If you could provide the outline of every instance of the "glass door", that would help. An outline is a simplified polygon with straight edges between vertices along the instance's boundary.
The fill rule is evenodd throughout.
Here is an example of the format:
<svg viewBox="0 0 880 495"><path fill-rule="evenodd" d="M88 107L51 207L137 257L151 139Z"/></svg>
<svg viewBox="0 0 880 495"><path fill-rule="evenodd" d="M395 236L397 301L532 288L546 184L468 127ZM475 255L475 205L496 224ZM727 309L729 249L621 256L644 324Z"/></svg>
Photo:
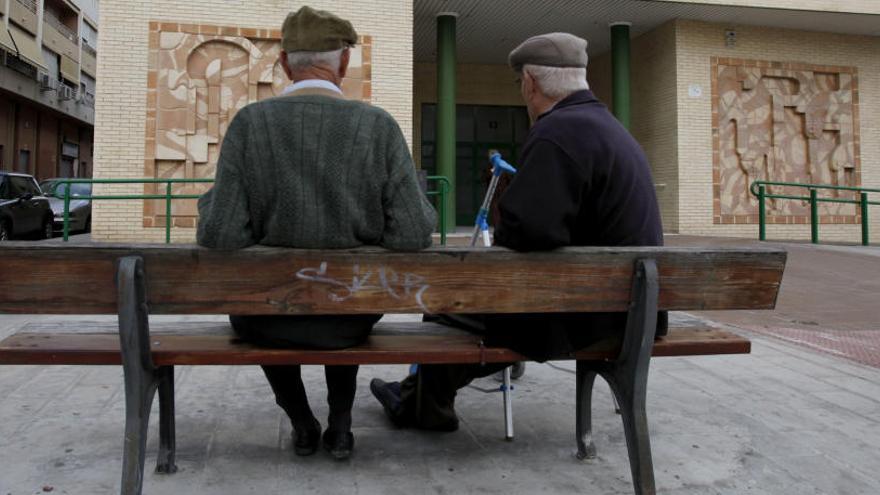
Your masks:
<svg viewBox="0 0 880 495"><path fill-rule="evenodd" d="M456 223L460 226L473 226L478 211L485 196L490 178L489 152L493 150L500 152L505 160L515 165L521 148L528 130L528 118L525 107L499 106L458 105L456 112L456 176L455 185ZM435 104L424 104L422 111L422 168L432 174L436 174L435 117Z"/></svg>

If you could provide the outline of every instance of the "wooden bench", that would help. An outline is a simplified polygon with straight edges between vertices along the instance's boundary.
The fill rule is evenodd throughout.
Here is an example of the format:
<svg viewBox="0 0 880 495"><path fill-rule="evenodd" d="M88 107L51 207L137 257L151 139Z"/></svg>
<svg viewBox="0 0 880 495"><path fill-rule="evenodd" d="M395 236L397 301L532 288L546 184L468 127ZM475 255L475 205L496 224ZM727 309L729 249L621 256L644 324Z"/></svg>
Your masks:
<svg viewBox="0 0 880 495"><path fill-rule="evenodd" d="M118 329L78 323L30 325L0 343L0 364L122 365L127 396L121 493L141 493L150 407L157 389L160 403L158 473L175 472L174 365L483 363L524 360L510 349L485 347L479 338L426 323L380 325L364 346L336 351L261 349L235 339L227 325L182 323L150 332L147 314L279 314L600 312L629 312L622 347L577 352L576 438L579 458L595 456L590 417L592 385L597 374L609 381L621 411L636 494L656 493L645 407L648 368L651 356L748 353L749 340L719 330L676 328L655 341L656 310L773 309L787 256L782 250L766 248L568 248L550 252L518 253L499 248L439 248L416 253L396 253L373 248L350 250L297 250L259 247L238 251L217 251L182 245L95 245L63 246L35 243L12 243L0 246L0 273L15 273L15 282L0 290L0 314L119 314Z"/></svg>

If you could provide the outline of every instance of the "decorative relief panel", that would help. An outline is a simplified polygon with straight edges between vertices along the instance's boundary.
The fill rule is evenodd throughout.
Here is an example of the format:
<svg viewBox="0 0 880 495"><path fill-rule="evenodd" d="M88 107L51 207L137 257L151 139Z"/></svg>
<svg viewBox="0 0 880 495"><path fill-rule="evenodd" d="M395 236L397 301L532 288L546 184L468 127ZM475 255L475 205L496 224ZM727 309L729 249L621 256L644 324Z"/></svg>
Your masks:
<svg viewBox="0 0 880 495"><path fill-rule="evenodd" d="M719 224L758 223L758 203L748 188L754 180L856 186L861 184L859 142L857 69L850 67L822 66L721 58L712 58L714 223ZM767 200L767 223L809 223L809 202L786 200ZM856 205L820 203L820 221L824 223L855 223L859 221ZM807 196L803 189L768 187L768 193ZM857 199L852 193L840 192L836 198Z"/></svg>
<svg viewBox="0 0 880 495"><path fill-rule="evenodd" d="M148 81L148 101L145 176L157 178L213 178L223 137L228 126L239 109L250 103L280 95L289 83L278 61L280 50L280 32L275 30L160 23L150 24L150 63ZM342 86L345 97L369 102L371 97L371 37L365 36L352 51L350 65ZM171 205L174 226L195 227L197 210L196 200L174 200ZM164 200L144 202L144 227L164 227L166 216ZM209 188L208 184L174 184L173 194L201 194ZM164 186L147 185L145 194L165 194Z"/></svg>

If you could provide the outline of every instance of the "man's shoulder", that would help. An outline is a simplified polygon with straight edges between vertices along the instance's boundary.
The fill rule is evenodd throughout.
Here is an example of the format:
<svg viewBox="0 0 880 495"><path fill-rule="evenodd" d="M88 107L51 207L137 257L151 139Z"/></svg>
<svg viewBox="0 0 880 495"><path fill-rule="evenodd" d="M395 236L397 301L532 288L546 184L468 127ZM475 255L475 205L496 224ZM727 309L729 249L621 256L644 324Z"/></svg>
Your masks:
<svg viewBox="0 0 880 495"><path fill-rule="evenodd" d="M303 95L283 95L270 98L246 105L243 110L271 111L278 108L290 105L320 105L329 109L334 109L349 117L359 113L365 116L371 116L377 121L396 125L396 120L388 112L381 108L362 101L315 94L307 94Z"/></svg>
<svg viewBox="0 0 880 495"><path fill-rule="evenodd" d="M598 101L597 100L567 106L553 110L542 118L536 123L535 128L544 130L546 132L560 125L567 125L573 122L586 123L594 125L605 125L616 121L615 117L610 113L605 105Z"/></svg>
<svg viewBox="0 0 880 495"><path fill-rule="evenodd" d="M553 111L539 120L533 127L530 137L550 141L567 148L573 146L579 149L589 149L595 147L601 149L631 144L632 137L607 108L604 104L594 100L582 104L572 105Z"/></svg>

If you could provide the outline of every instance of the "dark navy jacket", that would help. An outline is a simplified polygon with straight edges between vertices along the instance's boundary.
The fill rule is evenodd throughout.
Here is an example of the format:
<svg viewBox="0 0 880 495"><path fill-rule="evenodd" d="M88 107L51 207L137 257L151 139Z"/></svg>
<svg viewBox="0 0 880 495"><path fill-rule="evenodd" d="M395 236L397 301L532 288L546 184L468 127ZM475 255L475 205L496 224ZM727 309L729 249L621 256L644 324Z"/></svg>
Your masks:
<svg viewBox="0 0 880 495"><path fill-rule="evenodd" d="M570 95L538 118L529 133L521 155L518 172L499 201L500 220L495 231L495 244L521 251L542 250L565 246L658 246L663 244L662 224L649 164L639 144L592 93L585 90ZM500 316L487 325L491 340L510 347L534 359L542 360L565 355L611 335L621 335L625 324L625 313L576 313L572 314L544 314ZM536 328L549 330L535 333Z"/></svg>

